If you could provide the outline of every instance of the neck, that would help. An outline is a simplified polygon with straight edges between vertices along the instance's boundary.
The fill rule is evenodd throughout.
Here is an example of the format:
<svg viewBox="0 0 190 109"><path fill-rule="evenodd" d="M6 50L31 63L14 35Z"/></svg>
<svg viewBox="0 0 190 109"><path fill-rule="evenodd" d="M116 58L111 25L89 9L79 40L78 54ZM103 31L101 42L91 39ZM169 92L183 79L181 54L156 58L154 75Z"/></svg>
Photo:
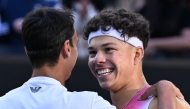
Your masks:
<svg viewBox="0 0 190 109"><path fill-rule="evenodd" d="M147 83L143 75L141 77L136 80L131 80L131 82L126 85L119 90L115 92L110 92L110 94L113 105L117 107L117 109L120 109L129 103L130 101L138 91L142 89L146 84L147 86Z"/></svg>
<svg viewBox="0 0 190 109"><path fill-rule="evenodd" d="M65 85L66 77L65 79L64 70L61 68L59 68L59 65L58 65L51 67L47 65L42 66L44 67L38 68L34 68L33 72L32 77L43 76L53 78L57 80L63 85Z"/></svg>

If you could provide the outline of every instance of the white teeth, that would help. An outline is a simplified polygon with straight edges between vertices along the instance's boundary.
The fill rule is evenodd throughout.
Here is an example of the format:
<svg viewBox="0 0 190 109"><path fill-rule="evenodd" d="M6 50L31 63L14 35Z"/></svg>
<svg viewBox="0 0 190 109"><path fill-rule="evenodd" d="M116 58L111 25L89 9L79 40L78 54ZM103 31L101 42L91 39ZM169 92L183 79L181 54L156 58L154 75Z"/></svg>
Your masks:
<svg viewBox="0 0 190 109"><path fill-rule="evenodd" d="M114 70L108 69L100 69L102 70L97 70L98 75L106 75L112 72Z"/></svg>

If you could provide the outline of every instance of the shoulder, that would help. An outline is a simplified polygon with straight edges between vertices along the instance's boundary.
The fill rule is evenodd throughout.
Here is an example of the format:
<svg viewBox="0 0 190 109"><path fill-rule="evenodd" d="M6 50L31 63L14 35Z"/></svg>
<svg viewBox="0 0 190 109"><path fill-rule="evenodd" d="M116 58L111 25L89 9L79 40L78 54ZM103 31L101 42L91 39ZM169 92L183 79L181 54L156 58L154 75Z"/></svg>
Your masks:
<svg viewBox="0 0 190 109"><path fill-rule="evenodd" d="M106 100L102 97L97 94L99 93L87 91L82 91L80 92L73 92L73 93L75 96L77 100L78 101L85 104L90 104L92 108L93 107L96 107L96 109L116 109L115 106L113 106Z"/></svg>
<svg viewBox="0 0 190 109"><path fill-rule="evenodd" d="M96 92L86 91L81 91L79 92L76 91L72 92L73 96L86 98L87 99L91 99L95 97L95 96L99 96L98 95Z"/></svg>
<svg viewBox="0 0 190 109"><path fill-rule="evenodd" d="M102 97L97 94L99 93L88 91L82 91L78 92L74 91L73 93L72 91L72 96L76 99L80 100L81 102L81 98L86 101L91 102L93 102L98 99L104 99Z"/></svg>
<svg viewBox="0 0 190 109"><path fill-rule="evenodd" d="M19 88L15 88L17 89L14 89L8 92L4 95L0 97L0 109L6 109L4 108L9 109L9 107L15 105L13 104L17 104L18 98L22 98L20 97L22 94L18 92ZM10 104L11 102L11 106Z"/></svg>
<svg viewBox="0 0 190 109"><path fill-rule="evenodd" d="M20 94L21 95L23 94L18 92L19 88L15 88L17 89L13 89L8 92L4 95L0 97L0 102L12 101L18 98L19 98Z"/></svg>
<svg viewBox="0 0 190 109"><path fill-rule="evenodd" d="M19 91L20 89L20 87L16 88L11 90L1 97L0 98L2 99L6 99L13 98L19 96L21 92Z"/></svg>

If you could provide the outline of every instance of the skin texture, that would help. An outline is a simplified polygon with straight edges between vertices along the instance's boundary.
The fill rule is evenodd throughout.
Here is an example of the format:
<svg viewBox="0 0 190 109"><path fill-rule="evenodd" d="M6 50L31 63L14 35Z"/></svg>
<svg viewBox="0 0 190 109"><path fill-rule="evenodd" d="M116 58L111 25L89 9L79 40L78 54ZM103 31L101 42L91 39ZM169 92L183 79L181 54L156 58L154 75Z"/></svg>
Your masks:
<svg viewBox="0 0 190 109"><path fill-rule="evenodd" d="M89 62L88 64L93 74L97 79L99 83L102 88L110 91L110 93L112 100L113 104L119 109L125 105L131 98L136 92L138 90L143 86L147 84L147 83L142 73L142 68L139 66L143 65L141 60L143 56L144 52L141 46L136 48L130 45L129 44L119 40L112 37L100 36L102 37L96 37L91 40L88 50L89 50ZM113 72L105 76L99 76L98 77L97 70L101 70L103 69L105 70L109 69Z"/></svg>
<svg viewBox="0 0 190 109"><path fill-rule="evenodd" d="M112 37L97 37L92 40L91 43L89 47L89 55L90 53L89 60L89 66L93 74L98 80L100 84L101 87L108 90L113 91L113 92L118 90L122 87L124 83L127 83L131 81L135 75L131 72L134 70L133 63L134 65L133 60L132 58L135 57L134 54L127 51L129 49L133 51L131 52L135 52L135 49L126 43L121 41L114 41L118 39L116 39ZM113 73L112 73L104 78L99 77L96 72L96 70L100 70L101 69L113 69ZM126 52L126 54L123 54L123 52ZM124 72L129 72L128 74ZM125 62L127 61L128 63Z"/></svg>

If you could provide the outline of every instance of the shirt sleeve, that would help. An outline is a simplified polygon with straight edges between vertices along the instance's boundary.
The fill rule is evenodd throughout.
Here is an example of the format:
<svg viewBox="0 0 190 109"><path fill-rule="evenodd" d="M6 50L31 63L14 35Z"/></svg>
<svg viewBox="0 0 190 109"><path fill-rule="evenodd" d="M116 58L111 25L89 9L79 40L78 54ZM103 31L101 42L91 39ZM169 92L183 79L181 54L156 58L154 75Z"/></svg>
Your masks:
<svg viewBox="0 0 190 109"><path fill-rule="evenodd" d="M112 105L106 100L104 99L100 96L96 95L94 98L92 106L92 109L116 109L116 107Z"/></svg>

